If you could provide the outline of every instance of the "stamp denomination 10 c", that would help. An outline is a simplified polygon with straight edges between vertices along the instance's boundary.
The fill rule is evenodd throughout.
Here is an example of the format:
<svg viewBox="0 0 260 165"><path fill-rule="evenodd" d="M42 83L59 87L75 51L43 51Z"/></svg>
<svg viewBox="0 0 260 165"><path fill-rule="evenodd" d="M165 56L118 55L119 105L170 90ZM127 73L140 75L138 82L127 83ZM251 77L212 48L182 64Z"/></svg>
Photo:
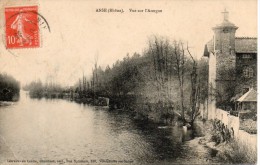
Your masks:
<svg viewBox="0 0 260 165"><path fill-rule="evenodd" d="M11 7L5 8L5 22L6 20L5 28L6 36L5 34L6 43L6 47L7 49L12 48L32 48L39 47L40 45L39 36L39 32L38 11L38 6L25 6L23 7Z"/></svg>

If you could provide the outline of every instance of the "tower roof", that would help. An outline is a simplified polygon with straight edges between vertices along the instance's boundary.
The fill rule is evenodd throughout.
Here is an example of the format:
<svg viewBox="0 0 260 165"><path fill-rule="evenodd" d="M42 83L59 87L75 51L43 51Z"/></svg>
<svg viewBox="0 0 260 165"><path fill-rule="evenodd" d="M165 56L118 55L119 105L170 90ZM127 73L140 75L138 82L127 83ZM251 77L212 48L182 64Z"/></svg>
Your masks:
<svg viewBox="0 0 260 165"><path fill-rule="evenodd" d="M238 27L234 25L234 24L229 21L229 13L226 9L222 12L223 16L223 20L222 23L217 25L214 27L212 28L215 29L226 27L232 27L236 29L238 28Z"/></svg>
<svg viewBox="0 0 260 165"><path fill-rule="evenodd" d="M235 53L257 53L257 38L255 37L235 37L235 42L234 47ZM213 28L214 32L216 29L217 31L221 30L223 30L224 33L229 31L229 30L235 32L238 27L234 25L234 24L230 22L228 17L229 15L229 13L226 9L222 12L223 16L223 20L221 24L217 25ZM204 49L203 57L204 56L209 57L210 53L213 53L214 51L214 38L207 42ZM225 32L226 27L228 30L226 31ZM219 31L221 32L223 31Z"/></svg>

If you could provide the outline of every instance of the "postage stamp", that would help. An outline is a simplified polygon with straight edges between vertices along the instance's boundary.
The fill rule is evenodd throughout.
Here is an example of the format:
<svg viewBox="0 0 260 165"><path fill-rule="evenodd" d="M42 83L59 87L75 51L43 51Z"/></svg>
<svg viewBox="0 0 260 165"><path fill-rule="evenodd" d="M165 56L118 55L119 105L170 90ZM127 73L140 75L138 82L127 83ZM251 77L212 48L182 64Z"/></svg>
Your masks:
<svg viewBox="0 0 260 165"><path fill-rule="evenodd" d="M16 48L33 48L40 47L39 31L38 10L38 6L25 6L21 7L9 7L5 8L5 31L6 47L7 49Z"/></svg>

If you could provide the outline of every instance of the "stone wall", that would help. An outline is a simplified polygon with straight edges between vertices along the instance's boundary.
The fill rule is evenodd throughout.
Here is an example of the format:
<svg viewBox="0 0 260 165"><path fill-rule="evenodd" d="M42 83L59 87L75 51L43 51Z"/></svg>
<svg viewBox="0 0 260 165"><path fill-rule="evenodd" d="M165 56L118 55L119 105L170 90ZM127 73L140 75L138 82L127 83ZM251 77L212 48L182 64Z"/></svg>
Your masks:
<svg viewBox="0 0 260 165"><path fill-rule="evenodd" d="M217 109L215 110L217 111L213 112L215 115L215 119L217 119L221 121L229 130L232 130L233 128L234 133L234 137L238 143L240 145L244 148L249 152L256 153L257 151L257 135L255 134L250 134L244 131L239 129L240 124L239 117L238 117L231 115L230 114L230 113L221 109ZM204 119L206 116L213 116L213 115L211 111L208 111L204 109L204 105L202 103L201 105L200 110L200 114Z"/></svg>
<svg viewBox="0 0 260 165"><path fill-rule="evenodd" d="M216 115L215 118L219 120L226 126L227 126L228 129L231 130L233 129L234 133L234 137L237 138L238 138L239 134L239 117L238 117L231 115L230 114L230 113L221 109L217 109L216 111Z"/></svg>

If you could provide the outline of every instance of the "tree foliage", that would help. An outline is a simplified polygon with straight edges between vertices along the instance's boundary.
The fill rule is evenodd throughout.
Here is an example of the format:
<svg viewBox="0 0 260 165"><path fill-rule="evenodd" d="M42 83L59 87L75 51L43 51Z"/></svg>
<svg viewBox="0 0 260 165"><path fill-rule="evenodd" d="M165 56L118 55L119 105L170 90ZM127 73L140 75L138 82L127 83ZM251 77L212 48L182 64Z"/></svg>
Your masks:
<svg viewBox="0 0 260 165"><path fill-rule="evenodd" d="M125 104L129 105L131 103L130 99L132 96L135 105L154 104L158 104L163 105L159 108L150 108L148 111L171 113L169 111L174 110L181 113L184 118L184 112L194 104L190 98L192 90L191 85L192 78L191 75L194 70L194 62L181 41L174 41L170 42L167 38L159 37L155 36L149 40L148 45L142 54L134 53L131 57L128 53L123 60L115 62L112 67L108 66L104 69L96 66L93 70L93 76L89 83L91 84L86 95L88 95L95 90L96 95L102 96L106 96L110 98L119 98L120 102L125 105ZM195 66L199 68L195 70L196 74L200 71L206 71L198 66L201 63L197 61ZM207 93L207 86L203 86L200 91ZM197 94L196 98L199 100L206 96ZM79 84L79 87L84 84L82 78ZM208 78L200 76L194 78L196 79L203 78ZM205 80L197 80L202 81L206 84ZM196 83L197 86L200 83Z"/></svg>
<svg viewBox="0 0 260 165"><path fill-rule="evenodd" d="M28 84L23 87L24 90L29 91L29 95L34 98L40 98L45 96L47 97L49 96L50 98L52 94L62 94L63 90L64 91L66 90L59 85L60 84L52 83L42 83L41 80L36 80L38 81L32 81L32 82Z"/></svg>
<svg viewBox="0 0 260 165"><path fill-rule="evenodd" d="M0 74L0 100L3 101L10 101L17 100L19 95L20 88L20 84L16 79L9 75L5 74Z"/></svg>

